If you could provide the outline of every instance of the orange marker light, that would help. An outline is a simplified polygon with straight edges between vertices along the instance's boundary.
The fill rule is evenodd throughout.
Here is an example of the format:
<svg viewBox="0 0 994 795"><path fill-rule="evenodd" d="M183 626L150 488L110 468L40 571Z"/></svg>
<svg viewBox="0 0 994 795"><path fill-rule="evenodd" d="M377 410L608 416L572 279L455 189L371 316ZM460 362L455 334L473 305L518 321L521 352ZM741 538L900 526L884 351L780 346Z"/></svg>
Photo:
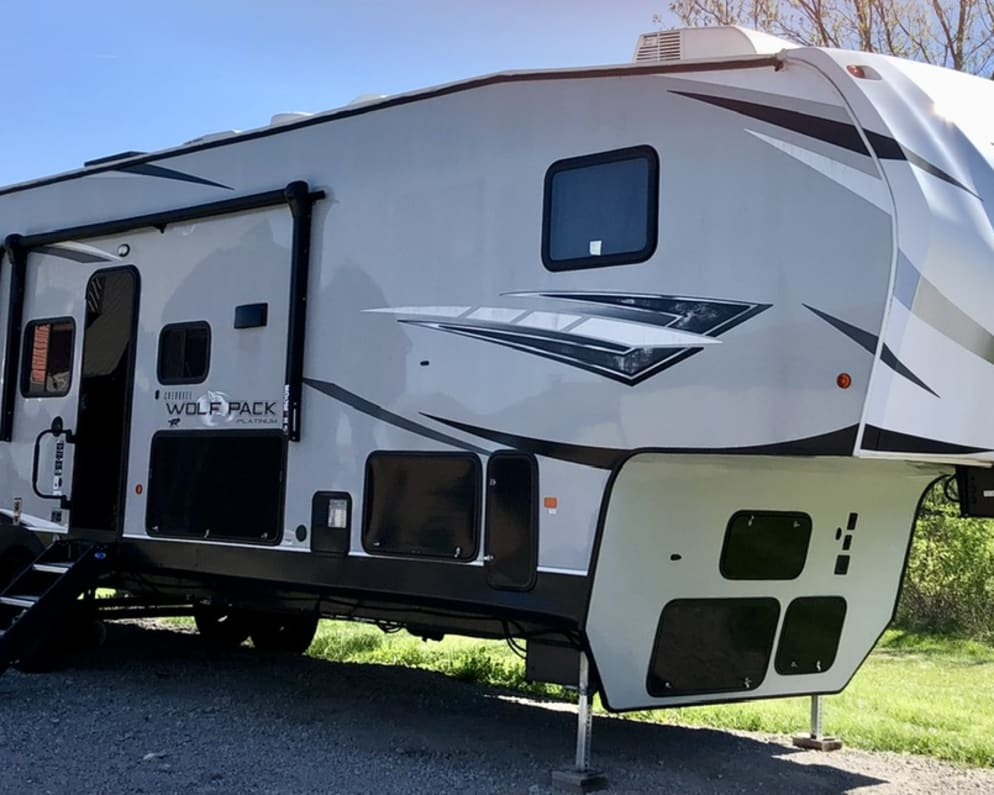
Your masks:
<svg viewBox="0 0 994 795"><path fill-rule="evenodd" d="M557 497L546 496L543 501L544 508L551 510L557 509L558 505L558 501Z"/></svg>
<svg viewBox="0 0 994 795"><path fill-rule="evenodd" d="M135 485L135 493L140 496L143 492L143 487L140 483Z"/></svg>
<svg viewBox="0 0 994 795"><path fill-rule="evenodd" d="M843 372L838 375L836 381L838 387L842 389L847 389L851 386L852 382L851 376L847 373Z"/></svg>

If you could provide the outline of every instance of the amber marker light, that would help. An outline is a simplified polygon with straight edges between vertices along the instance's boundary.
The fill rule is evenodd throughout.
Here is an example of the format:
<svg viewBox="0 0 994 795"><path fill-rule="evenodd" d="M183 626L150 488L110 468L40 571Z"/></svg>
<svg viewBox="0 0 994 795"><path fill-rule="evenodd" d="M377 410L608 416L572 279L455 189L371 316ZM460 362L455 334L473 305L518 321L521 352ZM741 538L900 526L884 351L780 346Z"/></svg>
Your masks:
<svg viewBox="0 0 994 795"><path fill-rule="evenodd" d="M841 389L847 389L851 386L852 382L851 376L847 373L843 372L838 375L836 380L837 386Z"/></svg>

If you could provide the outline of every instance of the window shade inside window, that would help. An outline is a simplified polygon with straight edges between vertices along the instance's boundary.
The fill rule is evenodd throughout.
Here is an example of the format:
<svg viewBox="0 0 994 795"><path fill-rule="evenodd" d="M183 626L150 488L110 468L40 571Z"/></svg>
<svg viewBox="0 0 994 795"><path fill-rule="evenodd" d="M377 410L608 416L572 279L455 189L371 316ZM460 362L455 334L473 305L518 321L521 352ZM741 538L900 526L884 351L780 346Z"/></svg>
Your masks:
<svg viewBox="0 0 994 795"><path fill-rule="evenodd" d="M60 396L67 394L70 388L71 380L75 324L71 318L34 321L28 324L25 335L25 347L23 360L22 391L25 397L37 397Z"/></svg>

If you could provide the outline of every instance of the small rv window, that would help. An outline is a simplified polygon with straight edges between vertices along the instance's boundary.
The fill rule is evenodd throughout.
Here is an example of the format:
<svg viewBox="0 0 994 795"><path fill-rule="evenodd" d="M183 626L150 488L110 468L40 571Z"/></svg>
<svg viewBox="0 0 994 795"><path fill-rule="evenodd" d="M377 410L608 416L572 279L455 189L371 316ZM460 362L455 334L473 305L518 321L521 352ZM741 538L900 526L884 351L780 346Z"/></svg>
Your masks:
<svg viewBox="0 0 994 795"><path fill-rule="evenodd" d="M190 384L203 382L206 378L209 370L211 334L208 322L197 322L166 325L160 333L158 355L158 381L163 384Z"/></svg>
<svg viewBox="0 0 994 795"><path fill-rule="evenodd" d="M805 564L812 531L812 518L805 513L766 511L739 511L732 516L727 526L719 566L722 576L731 580L790 580L800 576Z"/></svg>
<svg viewBox="0 0 994 795"><path fill-rule="evenodd" d="M546 173L544 196L542 258L548 270L558 271L642 262L651 256L656 246L658 218L658 157L651 147L640 146L558 161Z"/></svg>
<svg viewBox="0 0 994 795"><path fill-rule="evenodd" d="M72 318L61 318L31 321L27 326L24 345L21 391L25 397L49 397L66 395L70 389L71 380L75 324Z"/></svg>

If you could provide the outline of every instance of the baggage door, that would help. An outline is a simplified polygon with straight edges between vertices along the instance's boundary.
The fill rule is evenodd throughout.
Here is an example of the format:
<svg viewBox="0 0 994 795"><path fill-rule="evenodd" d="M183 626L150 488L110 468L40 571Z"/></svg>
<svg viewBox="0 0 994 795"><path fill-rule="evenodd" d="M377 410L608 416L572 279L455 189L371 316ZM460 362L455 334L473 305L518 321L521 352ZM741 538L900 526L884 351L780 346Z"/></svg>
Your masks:
<svg viewBox="0 0 994 795"><path fill-rule="evenodd" d="M514 590L528 590L533 587L536 577L538 542L538 468L534 457L514 452L499 452L490 457L487 469L485 556L489 586L497 589Z"/></svg>

